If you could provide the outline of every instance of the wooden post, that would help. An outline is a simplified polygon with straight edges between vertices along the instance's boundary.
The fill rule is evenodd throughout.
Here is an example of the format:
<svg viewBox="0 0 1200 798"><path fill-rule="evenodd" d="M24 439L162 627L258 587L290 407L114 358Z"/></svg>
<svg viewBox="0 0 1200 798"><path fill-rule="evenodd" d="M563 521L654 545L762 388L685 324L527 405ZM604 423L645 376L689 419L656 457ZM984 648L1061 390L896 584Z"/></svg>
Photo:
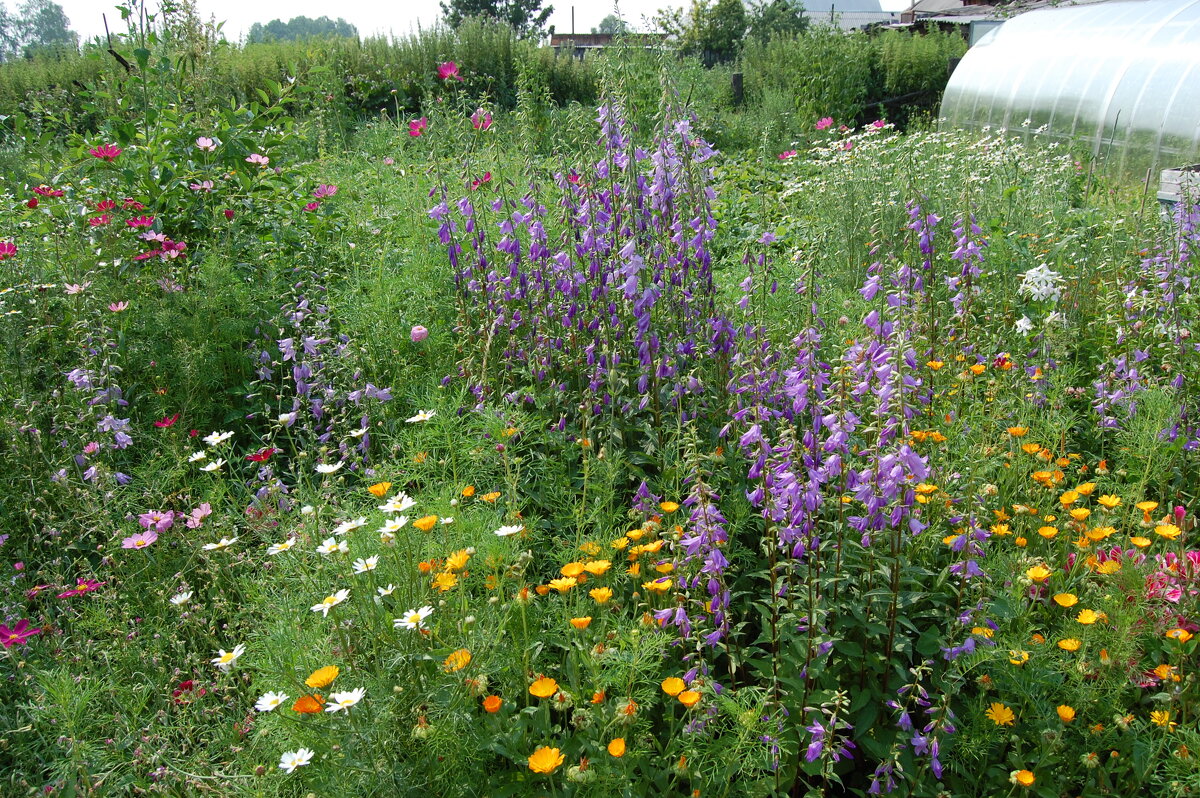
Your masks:
<svg viewBox="0 0 1200 798"><path fill-rule="evenodd" d="M731 78L731 85L733 101L733 105L737 107L742 105L744 98L743 73L737 72L733 72Z"/></svg>

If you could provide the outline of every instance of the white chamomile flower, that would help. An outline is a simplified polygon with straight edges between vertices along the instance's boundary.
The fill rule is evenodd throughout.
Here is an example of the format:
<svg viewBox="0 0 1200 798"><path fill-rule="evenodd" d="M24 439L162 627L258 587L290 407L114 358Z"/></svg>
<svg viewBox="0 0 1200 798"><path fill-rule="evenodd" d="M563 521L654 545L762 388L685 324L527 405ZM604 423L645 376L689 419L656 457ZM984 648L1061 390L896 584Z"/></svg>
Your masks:
<svg viewBox="0 0 1200 798"><path fill-rule="evenodd" d="M494 531L494 534L500 537L505 537L517 534L524 530L524 525L505 525Z"/></svg>
<svg viewBox="0 0 1200 798"><path fill-rule="evenodd" d="M382 535L386 533L390 534L394 537L394 533L397 532L405 526L409 520L409 516L400 516L387 519L378 531Z"/></svg>
<svg viewBox="0 0 1200 798"><path fill-rule="evenodd" d="M184 591L174 595L169 599L172 604L177 606L181 606L188 603L193 594L192 591Z"/></svg>
<svg viewBox="0 0 1200 798"><path fill-rule="evenodd" d="M316 472L322 474L331 474L336 472L342 468L344 464L344 461L340 461L335 464L318 464L315 468Z"/></svg>
<svg viewBox="0 0 1200 798"><path fill-rule="evenodd" d="M380 598L390 596L394 593L395 589L396 589L394 585L389 583L386 587L378 587L377 590L378 595Z"/></svg>
<svg viewBox="0 0 1200 798"><path fill-rule="evenodd" d="M415 415L407 419L406 418L406 423L419 423L427 421L436 415L436 411L426 411L422 410Z"/></svg>
<svg viewBox="0 0 1200 798"><path fill-rule="evenodd" d="M301 515L311 515L316 511L312 505L303 505L300 510Z"/></svg>
<svg viewBox="0 0 1200 798"><path fill-rule="evenodd" d="M290 697L286 694L281 692L268 692L259 698L255 705L255 709L260 712L269 712L278 707Z"/></svg>
<svg viewBox="0 0 1200 798"><path fill-rule="evenodd" d="M237 644L231 651L219 650L216 657L210 662L224 672L229 672L236 661L241 655L245 653L245 646L242 644Z"/></svg>
<svg viewBox="0 0 1200 798"><path fill-rule="evenodd" d="M271 545L267 550L267 555L275 555L289 550L294 547L294 546L298 539L291 537L281 543Z"/></svg>
<svg viewBox="0 0 1200 798"><path fill-rule="evenodd" d="M204 544L203 549L211 551L214 550L221 550L227 548L238 541L238 537L230 538L222 538L219 542Z"/></svg>
<svg viewBox="0 0 1200 798"><path fill-rule="evenodd" d="M415 505L415 501L403 492L401 492L390 499L384 504L379 506L378 509L386 513L400 513L404 512Z"/></svg>
<svg viewBox="0 0 1200 798"><path fill-rule="evenodd" d="M206 458L207 456L206 452L202 451L196 451L191 454L188 459L188 462L191 463L197 462Z"/></svg>
<svg viewBox="0 0 1200 798"><path fill-rule="evenodd" d="M362 574L376 569L379 559L378 554L364 559L360 558L355 560L353 564L353 570L355 574Z"/></svg>
<svg viewBox="0 0 1200 798"><path fill-rule="evenodd" d="M368 432L368 429L364 428L354 430L349 435L354 438L360 438Z"/></svg>
<svg viewBox="0 0 1200 798"><path fill-rule="evenodd" d="M381 530L379 534L381 543L388 546L394 545L396 538L395 533L385 530Z"/></svg>
<svg viewBox="0 0 1200 798"><path fill-rule="evenodd" d="M344 521L337 526L333 531L335 535L342 535L366 525L367 521L366 517L360 517L356 519Z"/></svg>
<svg viewBox="0 0 1200 798"><path fill-rule="evenodd" d="M327 556L337 552L348 553L348 544L344 541L339 541L332 537L325 539L316 550L323 555Z"/></svg>
<svg viewBox="0 0 1200 798"><path fill-rule="evenodd" d="M332 595L328 596L319 603L311 607L312 612L321 612L323 617L327 617L329 610L346 600L350 593L350 589L342 589Z"/></svg>
<svg viewBox="0 0 1200 798"><path fill-rule="evenodd" d="M204 437L203 440L208 446L214 446L232 438L234 433L229 431L222 431L220 432L214 432Z"/></svg>
<svg viewBox="0 0 1200 798"><path fill-rule="evenodd" d="M365 695L365 688L357 688L350 691L332 693L329 698L325 711L332 712L347 710L357 704Z"/></svg>
<svg viewBox="0 0 1200 798"><path fill-rule="evenodd" d="M302 748L293 752L285 752L281 757L279 767L287 773L291 773L298 767L309 764L315 754L312 750Z"/></svg>
<svg viewBox="0 0 1200 798"><path fill-rule="evenodd" d="M448 525L453 524L455 520L454 517L445 517L440 520L439 524L444 525Z"/></svg>
<svg viewBox="0 0 1200 798"><path fill-rule="evenodd" d="M225 463L225 459L219 458L208 463L201 467L201 470L207 472L214 472L220 470Z"/></svg>
<svg viewBox="0 0 1200 798"><path fill-rule="evenodd" d="M432 606L423 606L419 608L406 611L402 617L393 620L394 628L400 628L412 630L424 629L425 625L424 622L433 612Z"/></svg>

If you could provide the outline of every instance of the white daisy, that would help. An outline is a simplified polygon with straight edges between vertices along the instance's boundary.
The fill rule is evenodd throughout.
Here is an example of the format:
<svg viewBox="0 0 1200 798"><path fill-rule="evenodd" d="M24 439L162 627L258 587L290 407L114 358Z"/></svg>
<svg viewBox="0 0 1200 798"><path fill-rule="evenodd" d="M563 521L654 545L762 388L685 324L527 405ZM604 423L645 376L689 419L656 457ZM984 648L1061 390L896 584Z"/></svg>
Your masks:
<svg viewBox="0 0 1200 798"><path fill-rule="evenodd" d="M360 517L356 519L345 521L339 524L333 531L335 535L342 535L366 525L367 521L366 517Z"/></svg>
<svg viewBox="0 0 1200 798"><path fill-rule="evenodd" d="M192 591L185 591L176 594L169 599L171 603L177 606L181 606L187 603L191 598L193 594Z"/></svg>
<svg viewBox="0 0 1200 798"><path fill-rule="evenodd" d="M255 709L260 712L270 712L284 702L290 697L286 694L281 692L268 692L259 698L255 705Z"/></svg>
<svg viewBox="0 0 1200 798"><path fill-rule="evenodd" d="M395 586L389 583L386 587L378 587L377 591L380 598L390 596L395 592Z"/></svg>
<svg viewBox="0 0 1200 798"><path fill-rule="evenodd" d="M294 537L290 537L282 543L274 544L269 547L267 551L267 555L275 555L289 550L294 547L294 546L298 539Z"/></svg>
<svg viewBox="0 0 1200 798"><path fill-rule="evenodd" d="M415 505L415 500L407 496L403 491L394 496L384 504L379 506L378 509L386 513L400 513L404 512Z"/></svg>
<svg viewBox="0 0 1200 798"><path fill-rule="evenodd" d="M400 516L387 519L378 531L382 535L386 533L391 534L394 538L394 533L403 528L408 522L408 516Z"/></svg>
<svg viewBox="0 0 1200 798"><path fill-rule="evenodd" d="M203 546L203 550L219 550L224 549L230 546L238 540L236 536L232 538L222 538L218 543L208 543Z"/></svg>
<svg viewBox="0 0 1200 798"><path fill-rule="evenodd" d="M407 419L406 418L406 423L418 423L427 421L436 415L436 411L429 410L431 411L420 411L415 415Z"/></svg>
<svg viewBox="0 0 1200 798"><path fill-rule="evenodd" d="M224 459L218 458L216 461L212 461L201 467L201 470L207 472L213 472L222 468L225 463Z"/></svg>
<svg viewBox="0 0 1200 798"><path fill-rule="evenodd" d="M202 451L196 451L191 454L188 459L188 462L192 463L197 462L206 458L207 456L206 452Z"/></svg>
<svg viewBox="0 0 1200 798"><path fill-rule="evenodd" d="M446 525L453 524L455 519L452 517L445 517L440 520L440 525Z"/></svg>
<svg viewBox="0 0 1200 798"><path fill-rule="evenodd" d="M355 430L350 433L350 436L356 438L360 438L367 433L368 430L365 428L361 428Z"/></svg>
<svg viewBox="0 0 1200 798"><path fill-rule="evenodd" d="M494 534L501 537L511 536L521 532L525 529L523 525L505 525L494 531Z"/></svg>
<svg viewBox="0 0 1200 798"><path fill-rule="evenodd" d="M303 505L300 510L301 515L311 515L316 511L312 505Z"/></svg>
<svg viewBox="0 0 1200 798"><path fill-rule="evenodd" d="M423 629L425 619L429 617L433 611L432 606L423 606L418 609L410 610L404 613L403 617L394 619L394 628L402 628L412 630Z"/></svg>
<svg viewBox="0 0 1200 798"><path fill-rule="evenodd" d="M330 712L335 712L343 710L347 710L357 704L365 695L365 688L357 688L350 691L332 693L327 704L325 711Z"/></svg>
<svg viewBox="0 0 1200 798"><path fill-rule="evenodd" d="M323 617L327 617L329 610L333 607L343 602L350 594L350 589L342 589L332 595L328 596L319 603L311 607L313 612L321 612Z"/></svg>
<svg viewBox="0 0 1200 798"><path fill-rule="evenodd" d="M204 437L203 440L209 447L214 446L232 438L234 433L229 431L223 431L221 432L214 432Z"/></svg>
<svg viewBox="0 0 1200 798"><path fill-rule="evenodd" d="M229 672L236 661L245 651L245 646L242 644L237 644L231 651L219 650L216 657L210 662L224 672Z"/></svg>
<svg viewBox="0 0 1200 798"><path fill-rule="evenodd" d="M281 756L279 767L287 773L291 773L298 767L309 764L314 755L312 750L302 748L297 751L291 752L286 752Z"/></svg>
<svg viewBox="0 0 1200 798"><path fill-rule="evenodd" d="M355 574L360 574L375 570L378 564L379 558L378 554L365 559L361 558L355 560L353 564L353 569Z"/></svg>
<svg viewBox="0 0 1200 798"><path fill-rule="evenodd" d="M379 532L381 544L390 546L395 544L396 537L394 533L384 530Z"/></svg>
<svg viewBox="0 0 1200 798"><path fill-rule="evenodd" d="M348 553L348 544L344 541L337 541L335 538L331 537L324 540L317 550L321 554L328 556L336 552Z"/></svg>
<svg viewBox="0 0 1200 798"><path fill-rule="evenodd" d="M335 464L318 464L315 468L316 472L322 474L331 474L336 472L342 468L345 462L340 461Z"/></svg>

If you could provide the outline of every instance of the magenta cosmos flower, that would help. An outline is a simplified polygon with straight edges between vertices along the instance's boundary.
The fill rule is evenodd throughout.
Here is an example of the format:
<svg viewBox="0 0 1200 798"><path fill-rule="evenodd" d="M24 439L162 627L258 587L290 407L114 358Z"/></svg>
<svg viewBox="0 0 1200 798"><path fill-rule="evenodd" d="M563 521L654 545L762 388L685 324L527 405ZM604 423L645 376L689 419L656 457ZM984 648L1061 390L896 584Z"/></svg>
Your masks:
<svg viewBox="0 0 1200 798"><path fill-rule="evenodd" d="M815 126L817 130L824 130L830 127L835 123L832 117L825 117L818 120Z"/></svg>
<svg viewBox="0 0 1200 798"><path fill-rule="evenodd" d="M0 624L0 642L6 650L16 645L25 645L30 637L34 636L41 633L41 628L29 628L29 620L22 619L15 624L11 629L5 625Z"/></svg>
<svg viewBox="0 0 1200 798"><path fill-rule="evenodd" d="M470 117L473 127L478 130L488 130L492 124L492 115L483 108L478 108Z"/></svg>
<svg viewBox="0 0 1200 798"><path fill-rule="evenodd" d="M781 160L786 160L794 157L799 153L795 150L790 150L782 152L777 156Z"/></svg>
<svg viewBox="0 0 1200 798"><path fill-rule="evenodd" d="M409 121L409 135L412 137L419 137L428 128L428 122L426 117L421 117L421 118Z"/></svg>
<svg viewBox="0 0 1200 798"><path fill-rule="evenodd" d="M14 243L6 241L0 241L0 261L17 256L18 249Z"/></svg>
<svg viewBox="0 0 1200 798"><path fill-rule="evenodd" d="M452 61L442 63L438 66L437 73L440 80L447 80L452 78L462 82L463 78L459 74L459 69L457 64Z"/></svg>
<svg viewBox="0 0 1200 798"><path fill-rule="evenodd" d="M320 200L335 195L338 191L338 187L334 185L321 184L312 192L315 199Z"/></svg>
<svg viewBox="0 0 1200 798"><path fill-rule="evenodd" d="M85 594L96 590L101 586L107 583L89 579L82 579L77 582L76 587L58 594L58 598L67 598Z"/></svg>
<svg viewBox="0 0 1200 798"><path fill-rule="evenodd" d="M105 144L90 150L90 154L94 157L103 161L110 162L115 161L118 156L122 153L122 149L113 144Z"/></svg>
<svg viewBox="0 0 1200 798"><path fill-rule="evenodd" d="M426 327L419 325L417 325L412 327L410 334L411 341L415 343L422 341L428 336L428 331Z"/></svg>
<svg viewBox="0 0 1200 798"><path fill-rule="evenodd" d="M122 542L122 548L127 549L139 549L148 547L158 540L158 533L153 530L142 531L126 538Z"/></svg>

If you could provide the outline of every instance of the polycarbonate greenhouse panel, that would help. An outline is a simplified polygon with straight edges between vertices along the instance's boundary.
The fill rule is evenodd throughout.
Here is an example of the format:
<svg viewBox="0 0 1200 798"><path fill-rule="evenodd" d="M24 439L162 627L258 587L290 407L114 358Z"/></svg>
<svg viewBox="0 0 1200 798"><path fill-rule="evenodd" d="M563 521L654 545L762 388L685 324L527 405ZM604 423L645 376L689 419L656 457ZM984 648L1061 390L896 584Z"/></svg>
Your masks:
<svg viewBox="0 0 1200 798"><path fill-rule="evenodd" d="M1140 175L1146 171L1200 162L1200 0L1132 0L1038 10L1010 19L971 48L956 68L945 91L941 112L942 127L1005 130L1031 139L1046 137L1085 145L1108 171Z"/></svg>

